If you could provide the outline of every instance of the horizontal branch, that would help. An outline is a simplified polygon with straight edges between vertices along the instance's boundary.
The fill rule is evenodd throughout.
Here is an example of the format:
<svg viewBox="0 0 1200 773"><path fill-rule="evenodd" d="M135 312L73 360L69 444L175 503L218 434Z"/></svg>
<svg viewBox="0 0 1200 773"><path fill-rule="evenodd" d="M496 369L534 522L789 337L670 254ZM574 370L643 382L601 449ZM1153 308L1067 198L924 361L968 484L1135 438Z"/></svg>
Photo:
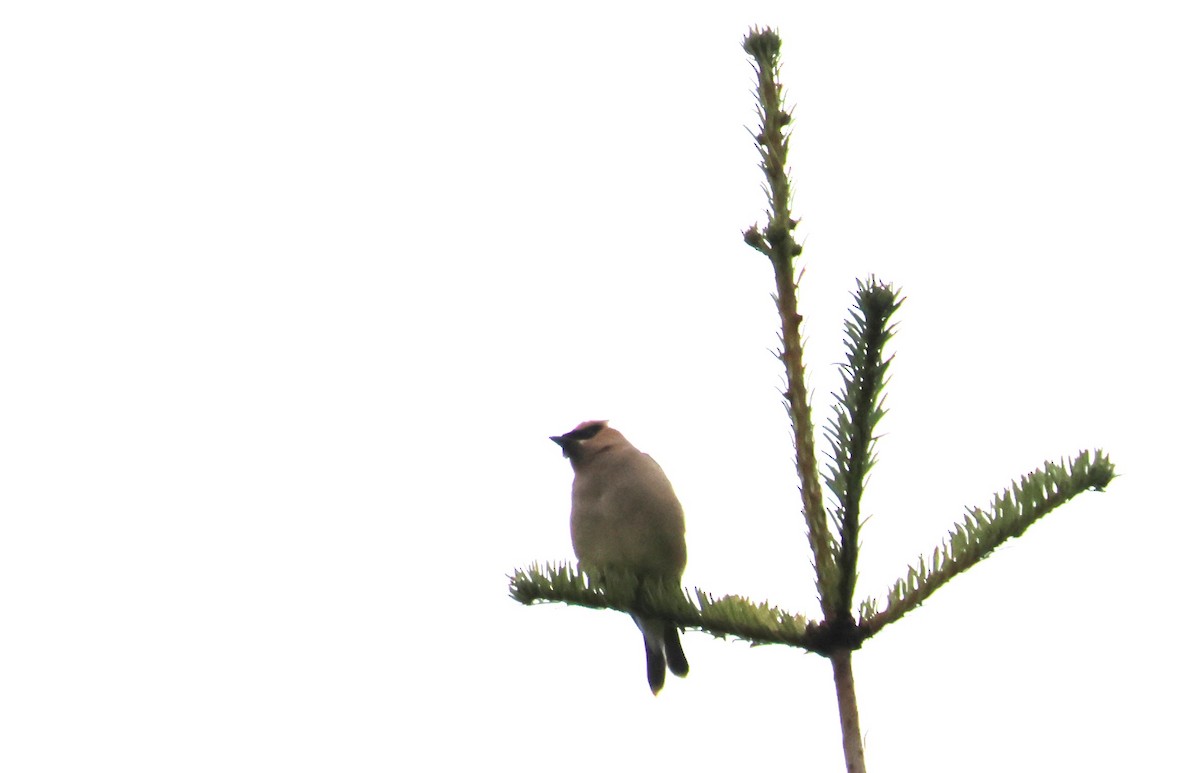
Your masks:
<svg viewBox="0 0 1200 773"><path fill-rule="evenodd" d="M593 608L640 614L668 620L683 628L701 630L719 638L730 636L758 645L779 644L801 648L825 655L837 644L846 645L845 641L837 642L829 627L764 603L754 603L742 597L728 595L717 598L697 588L690 594L660 582L640 582L632 575L606 573L603 582L593 579L574 566L564 564L536 565L516 570L510 577L510 596L527 606L539 602L558 602Z"/></svg>

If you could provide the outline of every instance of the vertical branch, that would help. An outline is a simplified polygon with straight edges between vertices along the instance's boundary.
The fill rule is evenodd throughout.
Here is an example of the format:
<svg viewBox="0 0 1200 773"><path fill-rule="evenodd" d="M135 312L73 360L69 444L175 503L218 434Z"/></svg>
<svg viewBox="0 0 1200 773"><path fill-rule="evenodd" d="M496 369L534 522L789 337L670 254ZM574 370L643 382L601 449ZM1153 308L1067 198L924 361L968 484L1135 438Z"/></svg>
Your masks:
<svg viewBox="0 0 1200 773"><path fill-rule="evenodd" d="M794 262L803 250L791 235L798 222L791 214L791 192L786 165L791 115L783 106L779 72L781 41L776 33L769 29L751 31L743 41L744 50L755 60L760 127L756 138L770 204L765 232L754 226L744 233L745 241L771 260L776 282L776 301L781 323L781 359L784 364L787 384L785 399L793 427L797 470L801 483L803 513L813 554L821 606L826 622L836 629L851 624L847 610L854 579L840 577L848 557L852 573L856 559L857 529L851 529L853 544L849 553L832 538L824 506L813 434L812 415L805 383L800 316L797 306L797 275ZM829 653L833 668L843 734L843 745L848 773L866 773L849 647L840 647ZM852 521L857 527L857 513Z"/></svg>
<svg viewBox="0 0 1200 773"><path fill-rule="evenodd" d="M884 414L883 395L890 359L883 356L883 349L895 330L889 320L902 303L891 286L872 278L866 282L859 281L850 317L845 324L846 363L842 367L842 391L838 394L834 414L825 432L832 449L825 481L834 501L833 520L838 532L836 557L840 568L840 582L837 595L838 625L849 625L852 619L851 610L856 581L862 496L867 476L875 461L876 428Z"/></svg>
<svg viewBox="0 0 1200 773"><path fill-rule="evenodd" d="M752 29L743 42L743 49L753 57L756 70L760 125L756 138L770 206L765 232L754 226L744 233L745 241L771 260L776 282L775 298L781 321L781 359L785 368L787 386L784 396L793 427L797 470L801 483L802 502L808 537L813 554L820 600L826 619L832 620L836 612L838 570L823 502L813 436L812 415L805 383L801 333L802 318L797 309L797 276L794 261L803 250L791 234L798 222L791 214L791 190L786 168L789 141L788 130L792 117L784 107L779 76L781 40L770 28L761 31Z"/></svg>
<svg viewBox="0 0 1200 773"><path fill-rule="evenodd" d="M851 651L847 649L839 649L830 656L834 671L835 685L839 708L843 741L843 747L847 773L866 773L865 760L851 662Z"/></svg>

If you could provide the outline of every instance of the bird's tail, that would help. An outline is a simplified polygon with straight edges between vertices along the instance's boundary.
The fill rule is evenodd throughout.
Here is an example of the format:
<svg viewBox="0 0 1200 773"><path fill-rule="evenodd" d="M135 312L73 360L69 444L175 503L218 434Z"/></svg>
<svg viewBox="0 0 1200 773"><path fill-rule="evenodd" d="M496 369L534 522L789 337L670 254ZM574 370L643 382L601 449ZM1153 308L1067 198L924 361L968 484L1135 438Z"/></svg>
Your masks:
<svg viewBox="0 0 1200 773"><path fill-rule="evenodd" d="M644 635L644 639L647 667L647 680L652 691L656 696L665 684L666 661L663 652L649 637Z"/></svg>
<svg viewBox="0 0 1200 773"><path fill-rule="evenodd" d="M688 675L689 665L681 646L678 628L661 620L648 619L632 616L635 622L643 634L647 664L647 679L653 693L657 694L665 684L665 674L668 667L674 675L682 677Z"/></svg>
<svg viewBox="0 0 1200 773"><path fill-rule="evenodd" d="M682 648L678 629L673 626L668 626L665 631L664 641L666 662L672 673L680 677L686 677L689 671L689 665Z"/></svg>

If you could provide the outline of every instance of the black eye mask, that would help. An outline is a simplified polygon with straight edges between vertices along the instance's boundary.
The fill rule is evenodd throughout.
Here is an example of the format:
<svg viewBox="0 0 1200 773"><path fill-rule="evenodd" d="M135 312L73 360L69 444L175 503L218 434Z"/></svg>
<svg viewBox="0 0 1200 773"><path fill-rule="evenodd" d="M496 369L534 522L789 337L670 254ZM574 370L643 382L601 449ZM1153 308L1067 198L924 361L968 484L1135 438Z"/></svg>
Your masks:
<svg viewBox="0 0 1200 773"><path fill-rule="evenodd" d="M578 441L587 440L596 436L603 427L601 424L595 424L580 429L574 430L566 434L565 437L571 440Z"/></svg>

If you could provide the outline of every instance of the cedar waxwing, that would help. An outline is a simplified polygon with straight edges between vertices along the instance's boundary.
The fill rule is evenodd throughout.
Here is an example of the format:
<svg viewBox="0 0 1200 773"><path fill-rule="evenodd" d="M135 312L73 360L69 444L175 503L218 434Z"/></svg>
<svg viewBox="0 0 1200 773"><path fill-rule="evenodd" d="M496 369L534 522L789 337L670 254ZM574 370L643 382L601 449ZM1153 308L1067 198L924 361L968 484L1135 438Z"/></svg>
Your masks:
<svg viewBox="0 0 1200 773"><path fill-rule="evenodd" d="M632 572L640 578L659 578L679 585L686 560L683 511L671 484L659 465L604 421L586 421L564 435L549 438L561 447L574 471L570 525L573 547L582 568L590 574L602 576L606 566ZM664 687L666 666L677 676L686 676L689 667L680 643L678 629L665 621L632 616L644 636L648 682L655 695Z"/></svg>

